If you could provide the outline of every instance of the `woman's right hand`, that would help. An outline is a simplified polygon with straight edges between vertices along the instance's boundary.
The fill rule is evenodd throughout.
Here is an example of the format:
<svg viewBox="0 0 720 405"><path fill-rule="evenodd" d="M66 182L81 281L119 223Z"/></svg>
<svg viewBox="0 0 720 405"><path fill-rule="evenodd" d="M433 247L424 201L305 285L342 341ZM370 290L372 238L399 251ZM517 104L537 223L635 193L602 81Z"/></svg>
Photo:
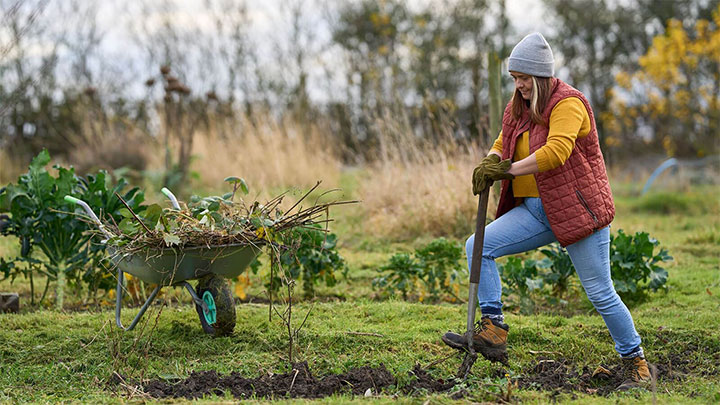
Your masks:
<svg viewBox="0 0 720 405"><path fill-rule="evenodd" d="M473 195L479 195L481 191L492 184L493 180L489 176L489 168L499 163L500 161L500 156L496 154L492 153L483 159L479 165L474 169L472 182L473 182Z"/></svg>
<svg viewBox="0 0 720 405"><path fill-rule="evenodd" d="M500 161L500 156L495 154L491 154L482 160L479 166L474 170L473 177L473 194L478 195L486 188L491 186L494 181L508 179L513 179L516 177L508 172L512 164L510 159Z"/></svg>

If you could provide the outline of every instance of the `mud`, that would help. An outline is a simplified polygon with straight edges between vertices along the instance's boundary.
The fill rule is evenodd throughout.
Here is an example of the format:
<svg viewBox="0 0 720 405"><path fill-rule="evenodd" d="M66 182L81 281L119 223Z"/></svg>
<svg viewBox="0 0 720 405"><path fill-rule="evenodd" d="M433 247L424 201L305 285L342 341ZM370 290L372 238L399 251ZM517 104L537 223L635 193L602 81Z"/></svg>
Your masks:
<svg viewBox="0 0 720 405"><path fill-rule="evenodd" d="M255 398L319 398L339 393L351 393L355 395L364 395L370 388L372 393L376 394L385 388L396 384L396 378L382 365L376 368L368 367L354 368L345 373L329 375L322 378L314 377L306 363L297 363L291 372L282 374L264 374L255 378L246 378L234 372L226 376L220 376L215 371L193 372L189 377L174 384L161 380L150 381L143 386L145 393L155 398L181 398L196 399L210 394L223 395L230 392L236 399Z"/></svg>
<svg viewBox="0 0 720 405"><path fill-rule="evenodd" d="M305 362L297 363L291 372L282 374L264 374L254 378L247 378L235 372L225 376L219 375L214 371L193 372L188 378L176 381L152 380L142 385L143 391L152 398L177 398L196 399L208 395L222 396L229 392L235 399L260 398L271 399L294 398L320 398L336 394L350 394L363 397L366 393L377 395L387 388L396 386L398 380L382 365L375 367L364 366L350 369L347 373L329 375L321 378L314 376ZM447 391L456 385L454 379L446 380L433 377L424 369L417 364L409 374L413 379L407 384L403 386L401 391L407 395L423 394ZM463 392L454 394L461 397Z"/></svg>
<svg viewBox="0 0 720 405"><path fill-rule="evenodd" d="M333 374L322 377L313 375L306 362L296 364L291 372L282 374L272 374L264 373L254 378L247 378L236 372L223 376L214 371L193 372L188 378L173 381L155 380L140 384L146 394L154 398L177 398L196 399L208 395L231 395L236 399L259 398L271 399L294 398L320 398L336 394L349 394L361 397L367 393L377 395L383 392L408 395L425 395L431 393L453 393L452 398L457 399L469 394L466 389L452 390L458 381L452 377L447 379L436 378L418 364L410 372L410 381L397 388L397 379L382 364L378 367L358 367L341 374ZM611 365L581 366L564 357L539 357L534 364L518 373L519 377L513 379L517 388L549 392L553 395L563 393L573 394L580 393L605 396L613 392L623 379L622 366L619 360ZM675 346L676 351L662 353L650 361L655 367L658 385L665 381L681 381L691 375L717 374L717 369L697 361L697 348L692 345ZM500 379L505 376L506 371L502 369L487 377ZM118 383L111 378L110 385ZM713 362L716 358L709 358L707 362ZM695 362L690 354L695 354Z"/></svg>
<svg viewBox="0 0 720 405"><path fill-rule="evenodd" d="M587 366L580 367L564 358L554 358L541 357L533 367L523 371L517 381L519 388L555 392L595 394L605 396L613 392L623 381L623 375L620 360L614 365L601 364L593 369ZM683 353L669 353L663 354L654 362L650 358L650 364L655 367L655 371L658 385L665 381L683 380L690 375L699 375L706 372L698 369L696 364L688 361L688 356ZM596 372L601 366L604 372Z"/></svg>
<svg viewBox="0 0 720 405"><path fill-rule="evenodd" d="M416 378L415 380L404 387L403 390L406 394L413 394L419 391L432 392L443 392L448 390L455 386L456 381L453 379L446 380L433 378L426 369L423 369L420 365L416 364L410 374Z"/></svg>

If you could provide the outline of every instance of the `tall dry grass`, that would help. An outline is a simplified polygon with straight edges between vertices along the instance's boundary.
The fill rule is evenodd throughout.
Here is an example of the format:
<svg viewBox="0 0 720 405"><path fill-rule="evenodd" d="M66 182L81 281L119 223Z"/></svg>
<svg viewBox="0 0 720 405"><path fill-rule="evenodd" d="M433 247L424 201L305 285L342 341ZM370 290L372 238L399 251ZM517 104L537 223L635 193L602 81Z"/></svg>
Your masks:
<svg viewBox="0 0 720 405"><path fill-rule="evenodd" d="M18 176L27 170L27 165L30 161L25 162L17 156L12 154L6 149L0 149L0 188L10 182L15 182Z"/></svg>
<svg viewBox="0 0 720 405"><path fill-rule="evenodd" d="M369 236L397 240L408 240L423 236L465 236L473 231L477 200L471 193L471 172L485 152L474 143L458 139L452 122L439 120L433 124L437 130L433 143L416 137L407 115L396 111L373 119L374 130L378 137L377 159L348 174L357 178L342 182L351 185L352 190L345 190L344 198L362 200L360 204L346 208L343 217L355 217L361 225L352 230ZM321 121L306 124L279 120L267 115L251 121L241 116L235 118L221 130L214 126L195 134L192 147L193 158L190 169L200 175L192 180L192 193L216 192L227 188L223 180L229 176L243 177L251 187L251 196L263 199L289 188L306 190L321 180L323 189L339 187L344 170L339 151L342 147L328 126ZM158 129L159 138L125 125L125 131L101 131L102 136L90 142L79 143L68 155L69 162L61 162L90 169L107 168L120 162L135 162L149 172L163 173L165 162L162 128ZM11 158L3 155L0 164L3 178L23 172L28 166L11 163ZM155 187L159 185L145 182L144 187Z"/></svg>
<svg viewBox="0 0 720 405"><path fill-rule="evenodd" d="M280 189L296 188L305 189L322 180L323 188L337 187L340 178L341 164L336 148L323 121L305 125L275 119L269 114L256 113L252 121L239 114L232 118L210 118L210 127L195 132L192 140L190 171L198 174L190 179L190 192L200 188L203 192L218 192L227 188L224 179L230 176L242 177L246 180L252 191L253 196L266 197ZM157 188L165 185L153 184L162 180L166 165L165 132L164 122L158 122L157 135L153 136L127 124L120 131L114 126L105 124L105 131L92 131L98 123L88 122L84 126L82 142L75 142L76 147L69 151L66 164L75 166L81 174L103 168L108 169L123 167L131 168L133 173L145 171L146 177L156 179L148 183ZM173 135L169 142L172 162L177 161L177 152L180 148L178 137ZM184 128L190 126L190 122L184 122ZM89 116L85 121L92 121Z"/></svg>
<svg viewBox="0 0 720 405"><path fill-rule="evenodd" d="M338 186L342 164L328 130L320 123L302 125L289 122L279 122L268 115L252 122L246 119L237 119L230 134L222 136L216 130L198 134L193 144L193 160L192 169L198 172L204 186L213 189L223 185L223 179L229 176L243 177L255 190L264 190L293 187L307 188L322 180L323 188Z"/></svg>
<svg viewBox="0 0 720 405"><path fill-rule="evenodd" d="M472 234L477 207L477 198L471 193L471 178L473 170L485 152L473 142L458 140L450 121L435 127L440 129L433 144L415 137L407 119L399 119L386 115L375 120L380 137L379 160L368 167L367 176L361 183L359 194L366 217L364 225L367 234L398 240L409 240L421 236L448 236L463 237ZM492 195L490 205L495 205Z"/></svg>

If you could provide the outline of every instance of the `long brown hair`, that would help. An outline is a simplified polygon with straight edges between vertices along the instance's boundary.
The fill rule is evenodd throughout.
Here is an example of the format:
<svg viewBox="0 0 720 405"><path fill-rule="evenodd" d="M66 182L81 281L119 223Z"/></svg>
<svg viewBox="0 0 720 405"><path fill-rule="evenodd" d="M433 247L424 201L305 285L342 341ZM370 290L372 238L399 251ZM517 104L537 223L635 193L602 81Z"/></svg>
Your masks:
<svg viewBox="0 0 720 405"><path fill-rule="evenodd" d="M533 84L532 93L529 108L530 118L535 124L547 126L548 125L543 119L542 114L550 98L552 87L552 77L541 77L531 76ZM516 89L513 95L511 109L513 118L517 121L521 117L525 108L528 108L527 103L520 92Z"/></svg>

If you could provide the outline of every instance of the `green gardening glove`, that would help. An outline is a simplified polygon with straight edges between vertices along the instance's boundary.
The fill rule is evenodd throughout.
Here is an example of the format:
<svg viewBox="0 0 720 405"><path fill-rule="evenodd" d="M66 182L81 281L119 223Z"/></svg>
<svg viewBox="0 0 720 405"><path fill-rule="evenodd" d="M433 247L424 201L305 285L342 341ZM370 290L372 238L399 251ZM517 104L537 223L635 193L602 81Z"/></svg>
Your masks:
<svg viewBox="0 0 720 405"><path fill-rule="evenodd" d="M500 157L495 154L490 154L484 158L479 165L474 169L473 176L473 194L477 195L483 190L488 187L492 184L492 180L488 179L488 172L487 170L489 166L497 164L500 162Z"/></svg>
<svg viewBox="0 0 720 405"><path fill-rule="evenodd" d="M510 168L512 163L510 159L506 159L499 162L488 165L485 170L485 176L489 178L491 181L507 180L505 179L511 180L515 178L515 176L507 172Z"/></svg>
<svg viewBox="0 0 720 405"><path fill-rule="evenodd" d="M488 167L500 163L500 156L493 153L484 157L480 162L480 164L473 171L473 195L477 195L486 188L491 186L492 182L488 176Z"/></svg>
<svg viewBox="0 0 720 405"><path fill-rule="evenodd" d="M507 172L510 168L512 161L508 159L500 161L499 156L493 154L486 157L474 171L473 176L473 194L477 195L486 188L491 186L494 181L509 179L511 180L515 178L515 176Z"/></svg>

